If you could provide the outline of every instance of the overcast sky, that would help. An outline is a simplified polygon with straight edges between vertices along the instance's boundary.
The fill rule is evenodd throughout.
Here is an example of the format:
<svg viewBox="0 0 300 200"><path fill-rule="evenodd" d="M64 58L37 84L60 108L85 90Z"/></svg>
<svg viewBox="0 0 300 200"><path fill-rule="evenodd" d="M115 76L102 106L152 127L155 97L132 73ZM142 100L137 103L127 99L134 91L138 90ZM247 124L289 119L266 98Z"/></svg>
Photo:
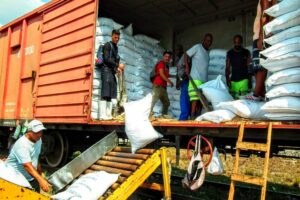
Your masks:
<svg viewBox="0 0 300 200"><path fill-rule="evenodd" d="M6 24L23 15L46 3L50 1L51 0L0 0L0 26Z"/></svg>

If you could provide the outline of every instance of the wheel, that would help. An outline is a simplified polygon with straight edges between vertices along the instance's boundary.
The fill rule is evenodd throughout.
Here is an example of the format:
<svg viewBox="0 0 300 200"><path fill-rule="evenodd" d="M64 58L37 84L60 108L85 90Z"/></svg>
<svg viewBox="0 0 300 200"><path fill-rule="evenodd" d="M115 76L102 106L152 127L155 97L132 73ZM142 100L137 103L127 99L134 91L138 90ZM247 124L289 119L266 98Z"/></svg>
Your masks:
<svg viewBox="0 0 300 200"><path fill-rule="evenodd" d="M64 164L66 162L69 150L69 144L67 138L62 134L58 132L54 131L49 134L44 135L43 139L44 147L43 145L44 151L44 157L47 164L51 167L57 167Z"/></svg>
<svg viewBox="0 0 300 200"><path fill-rule="evenodd" d="M203 155L205 154L209 154L209 155L208 159L203 160L205 167L207 167L210 163L212 159L213 154L213 150L211 144L208 139L202 136L201 137L201 148L200 152L202 159L204 159ZM188 159L191 159L193 153L196 145L196 136L193 136L189 141L187 147L187 155Z"/></svg>

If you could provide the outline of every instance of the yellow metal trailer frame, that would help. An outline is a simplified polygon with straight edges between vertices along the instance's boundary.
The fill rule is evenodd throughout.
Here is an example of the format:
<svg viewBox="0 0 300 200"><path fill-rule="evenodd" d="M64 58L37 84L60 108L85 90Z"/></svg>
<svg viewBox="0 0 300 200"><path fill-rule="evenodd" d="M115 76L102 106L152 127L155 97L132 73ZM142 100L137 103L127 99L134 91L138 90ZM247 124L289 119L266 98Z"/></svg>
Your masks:
<svg viewBox="0 0 300 200"><path fill-rule="evenodd" d="M22 187L7 181L0 178L0 200L4 199L7 200L15 199L30 200L49 200L50 198L26 188Z"/></svg>
<svg viewBox="0 0 300 200"><path fill-rule="evenodd" d="M166 148L162 148L157 150L130 176L115 190L106 198L102 197L99 199L116 200L125 200L129 197L140 187L156 190L164 192L164 200L171 200L170 176L168 167L167 158ZM48 200L51 198L38 193L33 191L6 181L0 178L0 199L9 199L40 200ZM162 168L163 180L163 184L153 183L144 183L146 180L160 165Z"/></svg>

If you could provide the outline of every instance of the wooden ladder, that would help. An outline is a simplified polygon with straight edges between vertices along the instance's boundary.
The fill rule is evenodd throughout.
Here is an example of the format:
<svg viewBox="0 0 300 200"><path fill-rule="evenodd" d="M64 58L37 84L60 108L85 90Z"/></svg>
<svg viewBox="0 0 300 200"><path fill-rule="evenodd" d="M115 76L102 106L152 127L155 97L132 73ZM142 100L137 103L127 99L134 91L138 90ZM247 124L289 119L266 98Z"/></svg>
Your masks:
<svg viewBox="0 0 300 200"><path fill-rule="evenodd" d="M244 129L245 124L241 123L240 125L238 139L236 145L236 151L235 162L232 176L231 177L231 181L229 193L228 200L233 200L234 198L235 186L235 182L243 182L245 183L257 185L262 187L261 192L261 200L265 200L267 185L267 178L269 162L270 150L271 141L272 129L272 123L269 123L268 128L267 136L267 140L266 143L261 143L243 142L244 132L245 127ZM246 175L242 175L238 174L239 161L240 155L240 151L242 150L251 150L261 152L265 152L264 167L263 176L261 177L254 177Z"/></svg>

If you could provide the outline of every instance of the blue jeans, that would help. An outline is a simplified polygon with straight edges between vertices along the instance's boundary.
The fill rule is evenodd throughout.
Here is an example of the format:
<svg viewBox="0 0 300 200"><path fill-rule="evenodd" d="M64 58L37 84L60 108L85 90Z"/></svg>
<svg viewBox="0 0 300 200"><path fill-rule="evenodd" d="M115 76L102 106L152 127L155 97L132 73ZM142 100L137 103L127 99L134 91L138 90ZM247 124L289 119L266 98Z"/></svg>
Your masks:
<svg viewBox="0 0 300 200"><path fill-rule="evenodd" d="M180 103L181 113L179 117L179 120L184 121L184 120L188 120L190 111L190 101L188 93L188 90L189 80L187 79L180 83L181 94L180 95Z"/></svg>

